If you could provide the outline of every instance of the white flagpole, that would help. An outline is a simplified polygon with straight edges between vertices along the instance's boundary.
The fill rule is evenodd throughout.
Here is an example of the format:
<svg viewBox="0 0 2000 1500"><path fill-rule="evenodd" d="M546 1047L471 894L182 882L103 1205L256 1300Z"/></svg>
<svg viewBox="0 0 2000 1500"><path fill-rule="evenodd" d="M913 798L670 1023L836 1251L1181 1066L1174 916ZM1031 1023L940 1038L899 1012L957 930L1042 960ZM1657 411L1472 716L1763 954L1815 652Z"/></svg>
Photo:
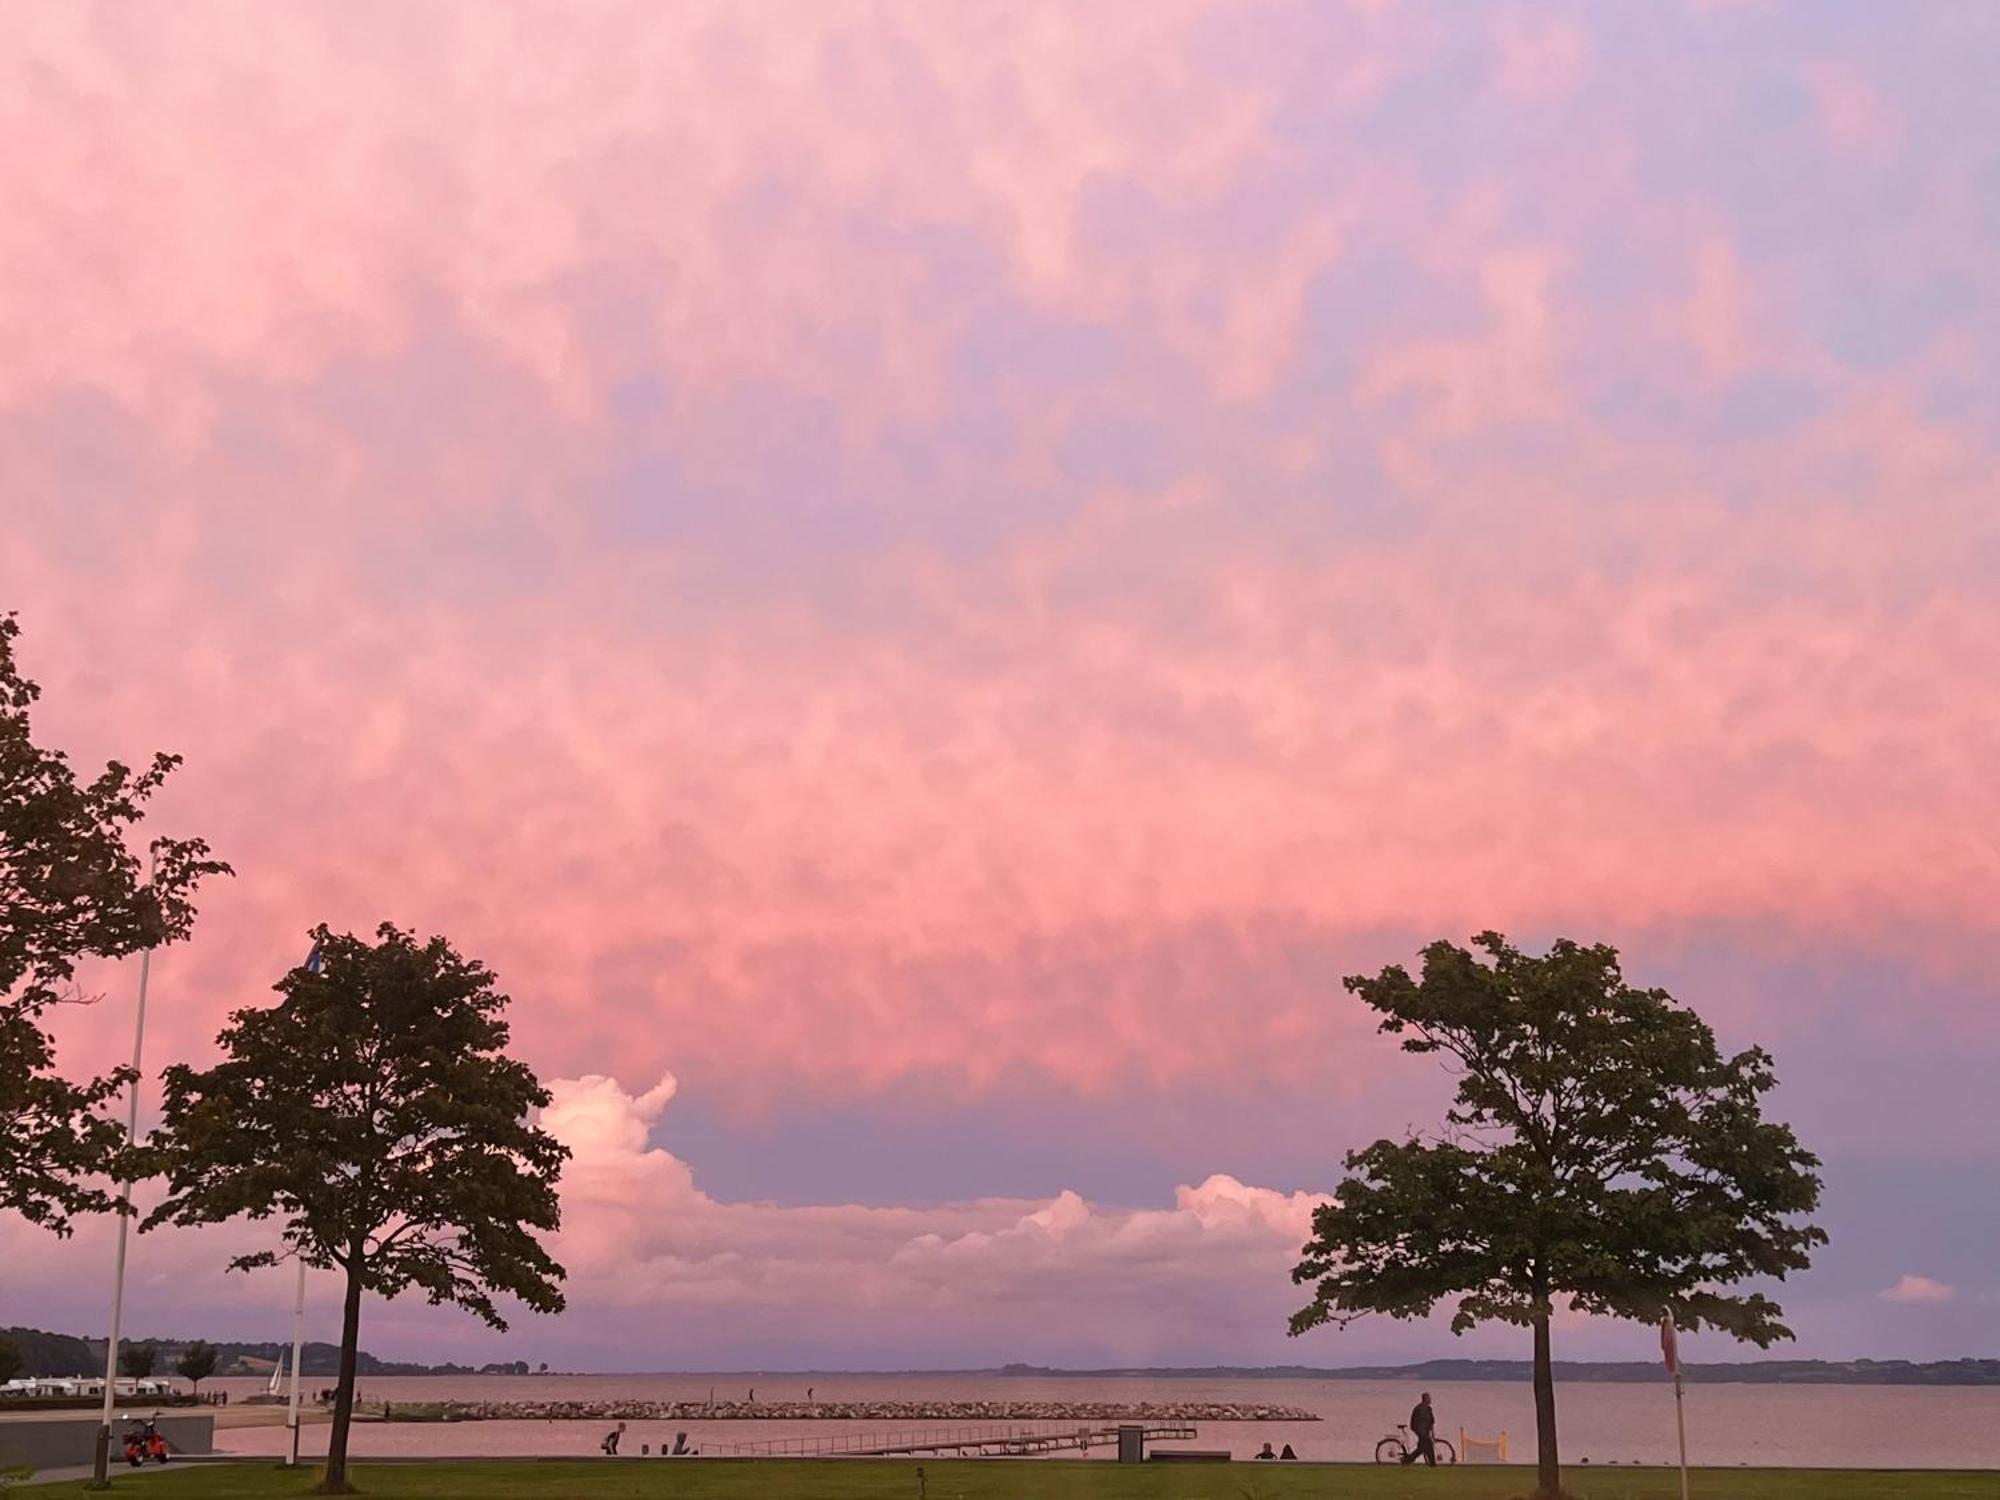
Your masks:
<svg viewBox="0 0 2000 1500"><path fill-rule="evenodd" d="M127 1258L132 1183L128 1180L121 1185L114 1278L114 1295L109 1329L105 1386L100 1426L94 1454L94 1485L108 1485L110 1444L114 1410L122 1318L123 1282ZM136 1139L144 1032L149 981L151 947L142 950L132 1067L135 1075L129 1090L127 1130L128 1144ZM156 876L157 851L149 851L148 882L149 893Z"/></svg>
<svg viewBox="0 0 2000 1500"><path fill-rule="evenodd" d="M306 1274L306 1265L301 1255L298 1263L293 1322L292 1362L288 1422L290 1437L288 1466L296 1467L299 1462L300 1438L300 1369L304 1336L304 1314Z"/></svg>
<svg viewBox="0 0 2000 1500"><path fill-rule="evenodd" d="M301 1251L298 1260L293 1321L293 1334L291 1376L288 1405L288 1425L290 1433L288 1466L295 1467L299 1464L300 1437L300 1390L302 1355L304 1338L304 1315L306 1280L306 1265ZM316 941L303 966L310 972L318 972L319 945Z"/></svg>

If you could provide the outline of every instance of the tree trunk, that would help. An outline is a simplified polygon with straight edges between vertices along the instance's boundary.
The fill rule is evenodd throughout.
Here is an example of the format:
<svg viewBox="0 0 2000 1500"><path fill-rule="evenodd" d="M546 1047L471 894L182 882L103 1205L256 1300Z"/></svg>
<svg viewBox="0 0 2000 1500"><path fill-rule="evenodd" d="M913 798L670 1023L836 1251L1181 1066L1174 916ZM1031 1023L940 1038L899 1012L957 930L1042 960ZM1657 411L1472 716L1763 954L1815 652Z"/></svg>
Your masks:
<svg viewBox="0 0 2000 1500"><path fill-rule="evenodd" d="M348 1262L338 1379L325 1474L319 1492L329 1494L350 1494L346 1476L348 1439L354 1404L354 1390L358 1353L358 1334L362 1289L362 1257L358 1250Z"/></svg>
<svg viewBox="0 0 2000 1500"><path fill-rule="evenodd" d="M1560 1480L1554 1387L1553 1385L1549 1311L1545 1307L1535 1313L1533 1324L1534 1343L1533 1384L1537 1429L1538 1494L1547 1498L1560 1495Z"/></svg>

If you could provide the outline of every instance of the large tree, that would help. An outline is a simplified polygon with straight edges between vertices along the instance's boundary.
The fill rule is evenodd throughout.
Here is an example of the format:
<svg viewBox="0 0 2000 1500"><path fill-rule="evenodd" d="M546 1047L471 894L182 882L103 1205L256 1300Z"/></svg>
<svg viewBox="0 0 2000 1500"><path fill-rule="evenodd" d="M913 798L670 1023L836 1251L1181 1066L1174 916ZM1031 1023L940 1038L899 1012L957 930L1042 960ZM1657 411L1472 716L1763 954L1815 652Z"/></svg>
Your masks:
<svg viewBox="0 0 2000 1500"><path fill-rule="evenodd" d="M25 1363L25 1357L19 1346L10 1338L0 1334L0 1383L13 1378L21 1371Z"/></svg>
<svg viewBox="0 0 2000 1500"><path fill-rule="evenodd" d="M144 1379L152 1376L156 1368L158 1352L157 1346L149 1342L125 1343L120 1349L118 1362L120 1371L127 1378Z"/></svg>
<svg viewBox="0 0 2000 1500"><path fill-rule="evenodd" d="M318 927L313 934L317 958L283 976L276 1006L236 1011L219 1039L225 1060L204 1072L183 1065L167 1069L163 1128L154 1138L170 1189L144 1227L279 1216L285 1248L238 1257L231 1266L247 1270L293 1256L343 1273L345 1290L339 1373L324 1492L345 1493L362 1295L369 1290L389 1299L414 1286L434 1304L460 1304L497 1329L507 1326L495 1298L503 1294L538 1312L560 1311L562 1271L535 1237L559 1226L556 1183L568 1149L530 1122L550 1097L527 1066L505 1055L509 1034L492 972L437 937L425 941L385 923L373 943Z"/></svg>
<svg viewBox="0 0 2000 1500"><path fill-rule="evenodd" d="M1792 1335L1763 1291L1725 1291L1745 1281L1773 1281L1804 1267L1825 1234L1804 1219L1819 1203L1818 1163L1786 1126L1763 1119L1762 1098L1776 1083L1771 1058L1758 1047L1725 1057L1708 1025L1662 990L1628 986L1614 948L1559 941L1543 956L1524 954L1490 931L1473 940L1478 953L1441 940L1425 949L1420 980L1398 966L1345 980L1408 1052L1448 1058L1458 1083L1438 1139L1381 1140L1349 1156L1335 1202L1318 1209L1294 1281L1315 1284L1313 1302L1290 1319L1293 1335L1372 1312L1416 1319L1449 1299L1454 1333L1492 1319L1532 1328L1540 1491L1561 1491L1549 1325L1559 1299L1581 1312L1654 1322L1669 1312L1680 1329L1712 1328L1763 1347Z"/></svg>
<svg viewBox="0 0 2000 1500"><path fill-rule="evenodd" d="M20 629L12 614L0 617L0 1208L66 1235L76 1214L110 1210L115 1200L89 1179L120 1177L131 1164L120 1156L125 1133L103 1108L131 1076L128 1069L94 1081L72 1082L56 1073L54 1043L41 1023L48 1006L76 997L77 965L87 958L116 958L187 937L196 914L192 899L203 877L228 872L199 839L153 841L156 870L149 884L126 838L179 760L161 753L141 772L115 762L81 782L64 754L35 744L29 716L41 690L19 672L13 648Z"/></svg>
<svg viewBox="0 0 2000 1500"><path fill-rule="evenodd" d="M218 1363L218 1352L214 1345L202 1340L195 1340L180 1351L175 1367L178 1374L189 1381L194 1394L198 1397L200 1382L212 1376Z"/></svg>

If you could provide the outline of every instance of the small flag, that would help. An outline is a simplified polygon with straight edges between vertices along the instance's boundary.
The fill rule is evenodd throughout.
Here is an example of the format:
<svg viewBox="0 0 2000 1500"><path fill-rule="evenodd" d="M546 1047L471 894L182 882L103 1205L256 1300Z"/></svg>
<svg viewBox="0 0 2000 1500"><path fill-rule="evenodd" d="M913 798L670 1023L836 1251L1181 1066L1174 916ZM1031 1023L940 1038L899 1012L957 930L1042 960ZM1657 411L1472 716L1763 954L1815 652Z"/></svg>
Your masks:
<svg viewBox="0 0 2000 1500"><path fill-rule="evenodd" d="M321 944L316 940L304 962L303 967L308 973L316 975L321 972L323 964L323 956Z"/></svg>
<svg viewBox="0 0 2000 1500"><path fill-rule="evenodd" d="M1660 1323L1660 1339L1664 1364L1668 1373L1677 1377L1681 1374L1677 1348L1677 1335L1671 1311L1663 1312Z"/></svg>

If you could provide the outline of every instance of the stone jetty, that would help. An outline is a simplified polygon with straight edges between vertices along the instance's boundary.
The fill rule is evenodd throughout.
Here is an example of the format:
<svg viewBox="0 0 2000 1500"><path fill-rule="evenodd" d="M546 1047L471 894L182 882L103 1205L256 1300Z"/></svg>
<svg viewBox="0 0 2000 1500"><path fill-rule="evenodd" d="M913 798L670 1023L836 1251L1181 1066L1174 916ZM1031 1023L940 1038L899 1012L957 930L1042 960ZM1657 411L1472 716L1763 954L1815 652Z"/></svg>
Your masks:
<svg viewBox="0 0 2000 1500"><path fill-rule="evenodd" d="M1273 1404L1200 1401L1119 1402L1111 1401L1022 1400L991 1401L895 1400L756 1402L738 1401L605 1399L530 1401L455 1401L436 1404L396 1403L391 1420L454 1421L513 1420L582 1421L856 1421L976 1423L987 1422L1140 1422L1163 1423L1222 1422L1317 1422L1319 1415L1300 1408Z"/></svg>

